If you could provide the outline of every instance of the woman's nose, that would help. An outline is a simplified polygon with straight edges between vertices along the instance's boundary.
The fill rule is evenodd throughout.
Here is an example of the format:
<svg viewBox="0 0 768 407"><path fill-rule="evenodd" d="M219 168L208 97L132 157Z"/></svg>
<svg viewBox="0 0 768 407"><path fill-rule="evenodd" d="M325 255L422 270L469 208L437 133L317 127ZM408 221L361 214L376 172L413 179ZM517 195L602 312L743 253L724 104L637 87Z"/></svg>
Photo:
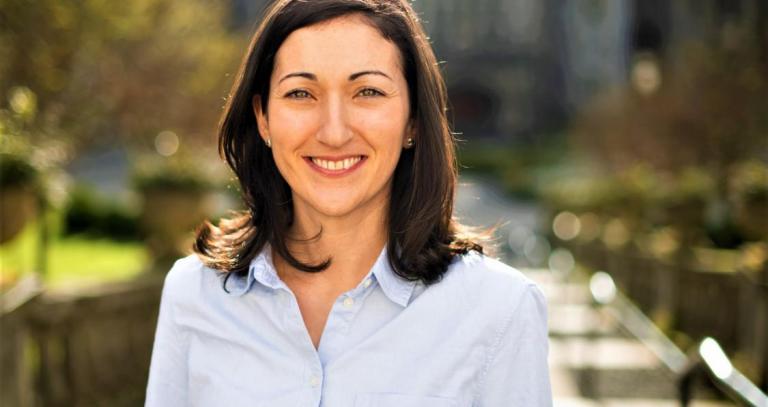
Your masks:
<svg viewBox="0 0 768 407"><path fill-rule="evenodd" d="M318 132L317 139L322 143L334 147L338 147L342 146L352 138L353 133L349 126L346 105L341 97L333 97L327 99L323 107L324 111L322 116L323 122Z"/></svg>

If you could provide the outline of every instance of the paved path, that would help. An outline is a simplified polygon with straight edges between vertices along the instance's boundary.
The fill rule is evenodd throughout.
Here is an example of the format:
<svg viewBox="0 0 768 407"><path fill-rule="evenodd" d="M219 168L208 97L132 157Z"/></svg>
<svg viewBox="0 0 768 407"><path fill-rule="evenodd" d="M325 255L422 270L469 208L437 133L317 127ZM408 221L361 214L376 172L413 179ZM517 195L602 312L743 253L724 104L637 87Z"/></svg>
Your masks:
<svg viewBox="0 0 768 407"><path fill-rule="evenodd" d="M539 284L548 299L550 339L550 368L556 406L615 406L646 407L679 406L676 400L675 377L650 350L637 340L626 333L619 322L592 308L588 291L583 283L564 283L547 269L523 269L525 273ZM691 405L700 407L731 406L735 404L708 400L696 400Z"/></svg>
<svg viewBox="0 0 768 407"><path fill-rule="evenodd" d="M514 202L504 196L491 182L478 178L463 177L456 199L456 212L463 222L476 226L490 226L498 222L507 222L498 232L502 246L501 256L509 263L517 266L540 285L548 300L550 339L550 366L555 406L572 407L620 406L625 407L670 407L679 405L675 400L675 379L654 354L640 342L627 334L618 322L592 308L588 291L584 283L573 282L565 283L547 269L526 267L535 261L514 250L508 250L507 240L514 242L517 238L509 239L509 235L524 230L531 235L526 238L536 240L538 210L535 205ZM694 401L691 406L698 407L730 406L734 404L709 401Z"/></svg>

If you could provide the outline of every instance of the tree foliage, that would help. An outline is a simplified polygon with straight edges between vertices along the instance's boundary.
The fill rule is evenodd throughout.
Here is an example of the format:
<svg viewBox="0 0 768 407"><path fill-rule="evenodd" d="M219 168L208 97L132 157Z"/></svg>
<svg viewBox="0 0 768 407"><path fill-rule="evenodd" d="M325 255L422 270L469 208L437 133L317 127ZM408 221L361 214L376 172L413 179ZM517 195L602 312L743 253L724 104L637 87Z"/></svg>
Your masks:
<svg viewBox="0 0 768 407"><path fill-rule="evenodd" d="M235 71L237 60L244 46L244 40L227 28L228 9L225 2L202 0L38 0L31 4L24 0L1 0L0 8L0 94L7 95L11 89L21 86L28 88L38 97L38 120L44 123L41 127L57 130L45 135L58 134L73 142L77 146L115 138L138 146L149 145L151 138L164 129L172 129L188 139L210 140L231 78L227 75Z"/></svg>

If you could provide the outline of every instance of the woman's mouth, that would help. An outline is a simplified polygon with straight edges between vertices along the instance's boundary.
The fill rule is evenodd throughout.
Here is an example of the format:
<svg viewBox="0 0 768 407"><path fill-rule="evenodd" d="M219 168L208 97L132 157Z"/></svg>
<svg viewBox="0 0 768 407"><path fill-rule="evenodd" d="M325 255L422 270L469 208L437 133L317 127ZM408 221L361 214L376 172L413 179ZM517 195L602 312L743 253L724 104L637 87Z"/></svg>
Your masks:
<svg viewBox="0 0 768 407"><path fill-rule="evenodd" d="M368 156L360 155L353 155L351 156L338 157L316 156L318 157L310 156L304 157L305 161L315 170L325 175L334 176L339 176L348 174L360 167L364 163Z"/></svg>

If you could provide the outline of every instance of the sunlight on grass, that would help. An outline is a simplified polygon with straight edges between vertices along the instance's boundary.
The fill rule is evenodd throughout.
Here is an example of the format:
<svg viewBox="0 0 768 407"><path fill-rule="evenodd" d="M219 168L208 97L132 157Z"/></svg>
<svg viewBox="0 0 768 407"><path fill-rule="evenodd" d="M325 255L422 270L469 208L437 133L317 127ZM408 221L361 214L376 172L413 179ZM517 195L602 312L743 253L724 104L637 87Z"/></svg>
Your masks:
<svg viewBox="0 0 768 407"><path fill-rule="evenodd" d="M45 283L49 286L84 284L122 280L135 276L144 270L148 260L145 250L141 242L124 242L105 239L96 239L80 236L51 238L47 253L47 269L44 277ZM0 247L0 287L6 286L26 274L38 270L39 240L40 233L37 224L29 224L19 236Z"/></svg>
<svg viewBox="0 0 768 407"><path fill-rule="evenodd" d="M143 245L136 242L117 242L104 239L95 240L78 237L71 237L54 242L51 246L48 261L48 271L45 279L48 284L53 285L86 282L97 282L121 280L132 277L143 271L144 265L148 263Z"/></svg>

